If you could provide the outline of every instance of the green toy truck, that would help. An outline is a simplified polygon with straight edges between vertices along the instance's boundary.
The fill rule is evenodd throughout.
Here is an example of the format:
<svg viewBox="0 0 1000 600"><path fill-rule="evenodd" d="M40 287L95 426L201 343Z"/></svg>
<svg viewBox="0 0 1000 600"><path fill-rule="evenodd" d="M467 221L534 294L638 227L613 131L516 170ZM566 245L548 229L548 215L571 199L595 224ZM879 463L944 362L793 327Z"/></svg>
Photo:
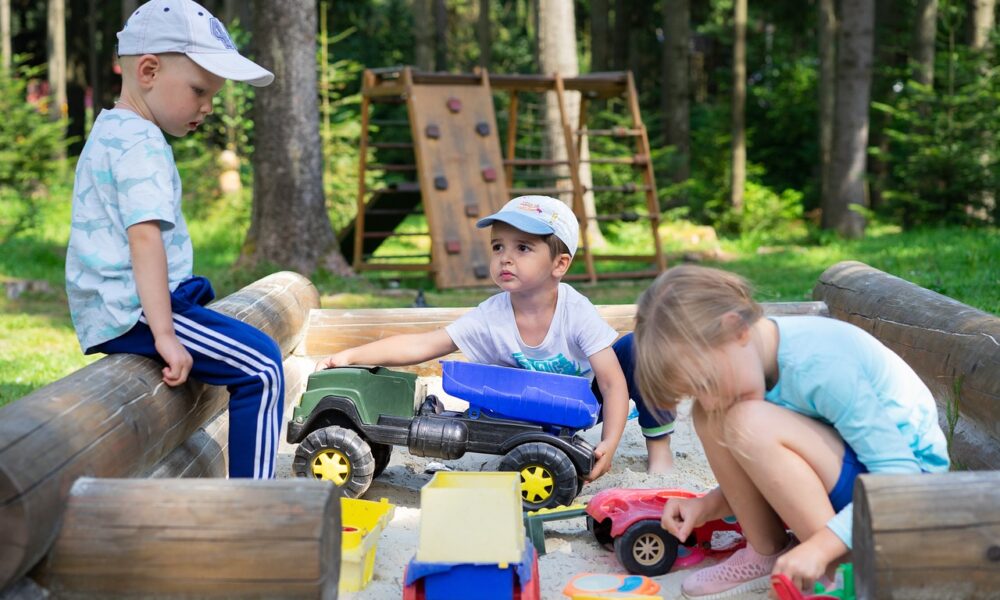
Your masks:
<svg viewBox="0 0 1000 600"><path fill-rule="evenodd" d="M332 480L350 497L361 496L388 465L393 446L405 446L412 455L454 460L471 451L502 456L499 470L521 472L523 507L533 510L571 503L583 486L582 478L593 468L594 448L577 433L597 421L598 405L586 379L500 367L444 361L443 378L445 392L471 402L468 411L446 411L437 396L427 395L414 374L373 366L349 366L311 373L306 389L288 424L287 441L298 445L292 467L297 476Z"/></svg>

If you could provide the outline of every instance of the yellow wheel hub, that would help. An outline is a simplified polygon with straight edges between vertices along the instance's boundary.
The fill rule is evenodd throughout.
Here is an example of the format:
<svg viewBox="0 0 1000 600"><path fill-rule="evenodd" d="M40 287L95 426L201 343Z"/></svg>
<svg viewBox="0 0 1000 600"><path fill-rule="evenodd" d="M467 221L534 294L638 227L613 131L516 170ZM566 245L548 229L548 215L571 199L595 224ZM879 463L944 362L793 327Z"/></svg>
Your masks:
<svg viewBox="0 0 1000 600"><path fill-rule="evenodd" d="M529 465L520 470L522 496L524 500L533 503L545 502L552 494L554 486L554 481L551 473L544 467L540 465Z"/></svg>
<svg viewBox="0 0 1000 600"><path fill-rule="evenodd" d="M638 537L633 545L633 556L638 563L644 566L649 566L653 565L662 559L665 553L665 545L663 541L659 536L652 534L645 534Z"/></svg>
<svg viewBox="0 0 1000 600"><path fill-rule="evenodd" d="M322 451L316 455L312 462L312 471L315 478L331 481L340 486L347 482L350 477L351 469L350 462L344 454L337 450L328 449Z"/></svg>

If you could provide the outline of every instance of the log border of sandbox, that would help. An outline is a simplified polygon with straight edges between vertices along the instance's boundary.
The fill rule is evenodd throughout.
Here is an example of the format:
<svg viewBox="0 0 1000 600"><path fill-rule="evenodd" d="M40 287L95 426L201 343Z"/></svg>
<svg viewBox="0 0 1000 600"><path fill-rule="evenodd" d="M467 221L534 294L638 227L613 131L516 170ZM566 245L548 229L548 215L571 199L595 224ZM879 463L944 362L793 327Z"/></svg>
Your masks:
<svg viewBox="0 0 1000 600"><path fill-rule="evenodd" d="M58 524L71 486L80 477L141 477L175 449L189 440L201 426L225 408L228 397L224 389L192 382L172 389L162 383L159 364L135 355L114 355L99 360L0 409L0 532L0 590L23 575L46 554L58 531ZM277 342L285 357L297 346L310 310L319 306L318 292L307 278L292 272L280 272L264 278L210 305L214 309L260 328Z"/></svg>

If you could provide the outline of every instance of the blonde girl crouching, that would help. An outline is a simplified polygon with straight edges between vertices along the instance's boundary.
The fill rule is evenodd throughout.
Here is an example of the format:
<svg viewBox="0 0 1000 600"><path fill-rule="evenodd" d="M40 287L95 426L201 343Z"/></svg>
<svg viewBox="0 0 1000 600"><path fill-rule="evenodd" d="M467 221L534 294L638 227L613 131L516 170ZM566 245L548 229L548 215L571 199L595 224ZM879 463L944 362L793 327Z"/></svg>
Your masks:
<svg viewBox="0 0 1000 600"><path fill-rule="evenodd" d="M662 526L681 541L704 522L735 513L749 544L721 563L693 573L681 584L684 597L706 599L768 589L770 574L786 574L801 589L810 589L814 581L831 572L851 548L853 480L862 472L946 472L949 462L933 396L912 369L898 356L860 328L838 320L812 316L762 317L762 307L752 299L750 286L742 277L719 270L695 266L679 266L662 273L639 298L636 329L637 382L644 398L659 409L674 410L679 399L693 397L693 422L719 486L699 499L670 499L663 512Z"/></svg>

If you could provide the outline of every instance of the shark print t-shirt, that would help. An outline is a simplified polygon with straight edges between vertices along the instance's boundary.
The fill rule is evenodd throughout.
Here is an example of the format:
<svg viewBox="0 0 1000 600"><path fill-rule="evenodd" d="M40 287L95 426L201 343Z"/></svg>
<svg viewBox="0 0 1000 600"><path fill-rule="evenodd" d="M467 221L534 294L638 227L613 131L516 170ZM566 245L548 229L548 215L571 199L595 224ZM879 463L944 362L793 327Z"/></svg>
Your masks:
<svg viewBox="0 0 1000 600"><path fill-rule="evenodd" d="M559 283L556 308L546 336L538 346L529 346L522 339L517 328L509 294L505 292L494 295L445 328L453 341L469 360L476 363L497 365L586 377L593 382L594 376L588 357L610 346L617 337L617 332L601 318L593 304L584 296L565 283Z"/></svg>
<svg viewBox="0 0 1000 600"><path fill-rule="evenodd" d="M72 225L66 259L66 286L71 316L83 350L116 338L130 330L139 320L141 307L131 263L127 228L138 223L154 221L159 224L167 259L169 288L172 292L184 280L192 276L193 256L190 238L181 210L181 184L170 146L156 125L127 109L103 110L96 120L77 164L72 203Z"/></svg>

